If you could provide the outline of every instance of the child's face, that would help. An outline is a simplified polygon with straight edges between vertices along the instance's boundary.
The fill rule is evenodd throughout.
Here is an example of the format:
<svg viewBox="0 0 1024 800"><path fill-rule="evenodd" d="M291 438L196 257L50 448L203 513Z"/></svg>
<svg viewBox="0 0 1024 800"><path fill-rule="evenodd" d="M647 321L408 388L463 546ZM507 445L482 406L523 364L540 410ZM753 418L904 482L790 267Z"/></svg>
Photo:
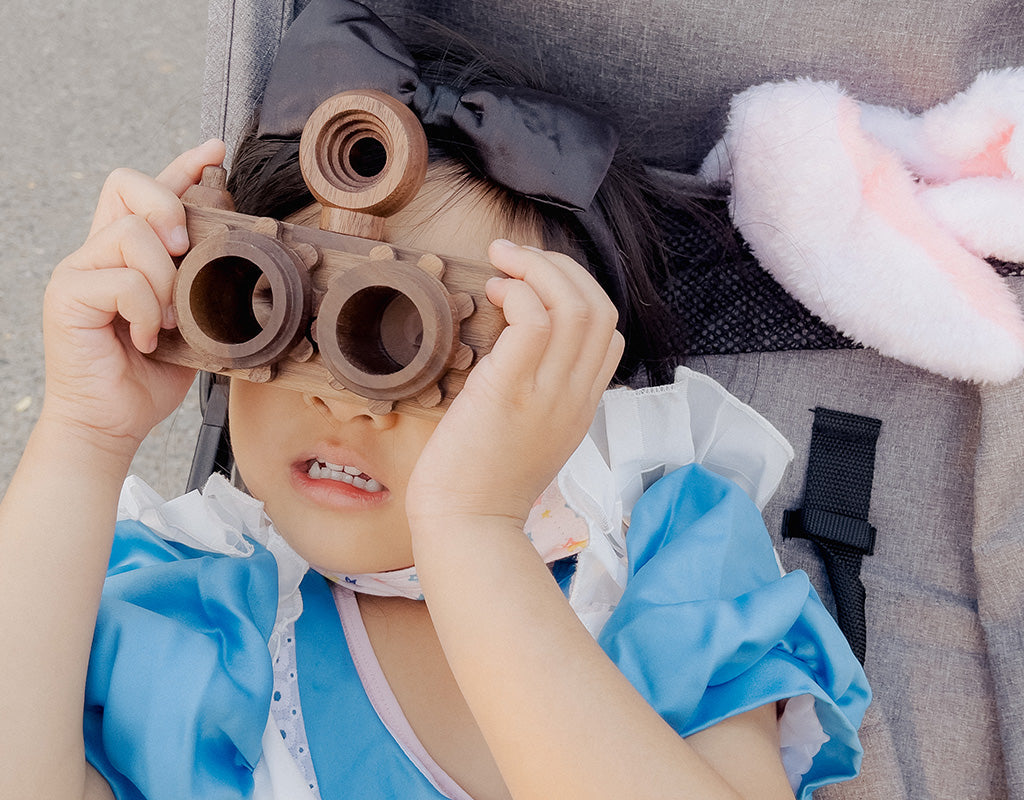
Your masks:
<svg viewBox="0 0 1024 800"><path fill-rule="evenodd" d="M412 548L405 508L405 490L414 465L437 424L434 420L401 414L371 415L363 401L325 400L272 385L232 380L229 416L232 447L241 476L251 494L264 502L267 513L292 547L313 565L335 572L360 573L400 569L412 565ZM513 229L496 214L493 204L476 189L452 201L450 185L442 179L429 180L411 204L388 220L384 239L398 245L486 261L487 246L495 238L517 239L524 244L541 244L536 233ZM324 464L362 474L355 483L324 476Z"/></svg>

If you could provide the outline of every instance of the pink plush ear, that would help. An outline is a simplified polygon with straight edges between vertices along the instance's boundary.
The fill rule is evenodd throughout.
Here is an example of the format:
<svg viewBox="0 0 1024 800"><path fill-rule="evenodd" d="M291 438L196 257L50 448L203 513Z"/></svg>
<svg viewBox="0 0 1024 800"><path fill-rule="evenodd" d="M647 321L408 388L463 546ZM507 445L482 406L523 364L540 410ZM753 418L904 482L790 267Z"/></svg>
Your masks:
<svg viewBox="0 0 1024 800"><path fill-rule="evenodd" d="M998 382L1010 380L1024 370L1024 321L1014 295L987 263L967 251L927 213L918 198L918 184L900 160L861 129L859 106L834 85L799 81L755 87L734 98L726 136L717 156L726 159L732 177L732 217L761 263L798 301L852 338L891 356L952 378Z"/></svg>
<svg viewBox="0 0 1024 800"><path fill-rule="evenodd" d="M1024 181L982 176L962 179L951 183L925 187L919 194L920 202L930 217L951 234L969 251L980 257L994 257L1011 263L1024 263Z"/></svg>
<svg viewBox="0 0 1024 800"><path fill-rule="evenodd" d="M997 177L1024 176L1024 68L981 72L968 89L920 115L920 131L923 145L953 168L940 174L932 174L925 170L914 171L926 181L941 181L982 176Z"/></svg>

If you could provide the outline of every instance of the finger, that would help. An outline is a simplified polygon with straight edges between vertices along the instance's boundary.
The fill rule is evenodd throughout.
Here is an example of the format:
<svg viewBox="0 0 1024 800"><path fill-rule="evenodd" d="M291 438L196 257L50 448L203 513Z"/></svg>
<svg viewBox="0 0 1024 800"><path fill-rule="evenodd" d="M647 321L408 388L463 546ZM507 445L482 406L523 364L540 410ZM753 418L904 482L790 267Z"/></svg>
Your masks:
<svg viewBox="0 0 1024 800"><path fill-rule="evenodd" d="M531 265L535 263L530 260L532 254L557 267L560 272L575 288L587 303L597 308L604 308L612 313L616 313L605 291L587 269L569 255L555 251L548 251L530 246L507 246L504 240L499 240L497 252L504 266L499 266L511 276L525 278ZM564 296L564 289L555 288L555 299Z"/></svg>
<svg viewBox="0 0 1024 800"><path fill-rule="evenodd" d="M595 408L602 395L610 386L625 349L625 341L622 333L615 329L606 351L604 361L593 385L591 399Z"/></svg>
<svg viewBox="0 0 1024 800"><path fill-rule="evenodd" d="M225 143L218 139L210 139L202 144L183 153L176 158L157 176L156 180L167 187L176 195L180 197L189 187L198 183L201 177L203 169L208 166L216 166L222 164L225 156Z"/></svg>
<svg viewBox="0 0 1024 800"><path fill-rule="evenodd" d="M142 218L132 215L119 219L101 230L91 238L77 251L63 261L55 271L55 279L68 270L85 273L111 269L128 268L137 272L145 279L149 291L155 298L161 310L162 326L168 328L174 327L173 290L176 273L174 263L159 236Z"/></svg>
<svg viewBox="0 0 1024 800"><path fill-rule="evenodd" d="M157 234L168 252L179 255L188 249L188 237L185 225L185 211L178 196L167 187L141 172L126 168L119 168L109 175L101 192L89 234L89 239L119 220L132 215L144 220Z"/></svg>
<svg viewBox="0 0 1024 800"><path fill-rule="evenodd" d="M607 306L609 310L614 310L614 306L607 294L600 284L587 268L568 255L555 251L545 251L534 248L526 247L527 251L533 249L560 268L573 282L582 295L597 308Z"/></svg>
<svg viewBox="0 0 1024 800"><path fill-rule="evenodd" d="M546 307L551 308L569 296L577 294L574 284L565 271L551 261L544 252L534 248L520 246L506 240L496 240L490 246L489 255L493 264L512 278L523 280L531 284Z"/></svg>
<svg viewBox="0 0 1024 800"><path fill-rule="evenodd" d="M602 392L611 376L606 374L605 365L610 349L614 350L619 346L610 340L616 333L619 315L618 310L605 291L589 271L570 256L556 251L538 251L549 261L560 269L573 284L584 301L587 311L577 318L583 329L583 337L578 356L574 362L575 370L584 372L583 379L587 380L587 371L597 368ZM616 362L621 359L621 351L615 358Z"/></svg>
<svg viewBox="0 0 1024 800"><path fill-rule="evenodd" d="M132 343L140 352L149 353L155 349L162 320L162 309L147 280L140 272L126 267L95 272L70 272L57 289L50 292L50 303L57 323L65 328L80 330L99 330L111 325L119 315L128 323Z"/></svg>
<svg viewBox="0 0 1024 800"><path fill-rule="evenodd" d="M502 330L489 355L493 368L498 369L511 388L532 389L536 381L537 367L548 345L551 334L551 323L547 310L531 287L522 281L513 279L492 278L486 284L488 299L503 310L508 326Z"/></svg>
<svg viewBox="0 0 1024 800"><path fill-rule="evenodd" d="M569 257L496 242L491 251L495 265L509 274L520 278L531 286L549 312L552 326L552 345L547 354L542 372L564 376L578 371L587 383L592 373L601 366L617 316L614 306L586 270Z"/></svg>
<svg viewBox="0 0 1024 800"><path fill-rule="evenodd" d="M180 155L155 178L127 168L116 169L108 178L101 192L90 235L122 216L133 213L143 216L158 232L170 252L178 256L188 248L184 212L179 199L186 189L199 182L204 167L222 163L224 156L224 144L218 140L213 139Z"/></svg>
<svg viewBox="0 0 1024 800"><path fill-rule="evenodd" d="M570 279L593 312L590 321L604 330L614 329L617 325L619 317L619 310L594 276L582 265L568 255L555 251L539 251L547 259L560 268L566 276ZM602 337L587 338L594 343L594 355L601 360L605 351L604 341Z"/></svg>

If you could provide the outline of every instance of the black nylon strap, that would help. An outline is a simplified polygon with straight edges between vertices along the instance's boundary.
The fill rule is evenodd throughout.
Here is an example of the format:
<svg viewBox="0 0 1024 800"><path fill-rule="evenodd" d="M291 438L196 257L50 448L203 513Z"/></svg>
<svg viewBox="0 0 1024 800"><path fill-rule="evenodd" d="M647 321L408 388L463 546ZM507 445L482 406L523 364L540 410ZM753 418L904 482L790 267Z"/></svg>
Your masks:
<svg viewBox="0 0 1024 800"><path fill-rule="evenodd" d="M837 621L858 659L863 663L866 652L865 590L860 578L862 556L873 554L876 532L868 521L877 439L881 425L880 420L818 407L815 411L802 507L784 512L783 538L806 538L816 543L822 555L837 607Z"/></svg>
<svg viewBox="0 0 1024 800"><path fill-rule="evenodd" d="M203 371L200 375L200 396L203 418L199 433L187 482L186 492L202 489L209 477L216 471L220 471L226 475L230 475L233 461L227 437L228 386L227 379Z"/></svg>

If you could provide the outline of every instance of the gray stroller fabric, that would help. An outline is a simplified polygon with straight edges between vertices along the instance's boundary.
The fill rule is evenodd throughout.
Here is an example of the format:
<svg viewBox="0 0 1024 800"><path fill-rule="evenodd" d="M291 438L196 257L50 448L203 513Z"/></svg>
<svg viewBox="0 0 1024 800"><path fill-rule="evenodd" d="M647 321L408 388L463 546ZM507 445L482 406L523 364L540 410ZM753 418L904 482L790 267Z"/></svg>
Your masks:
<svg viewBox="0 0 1024 800"><path fill-rule="evenodd" d="M464 0L379 0L370 4L380 16L421 14L458 29L500 54L512 41L565 95L609 104L620 128L641 141L646 161L669 170L693 172L720 134L730 96L760 82L802 76L839 81L864 101L903 106L918 112L965 88L980 70L1021 63L1022 8L1018 0L978 0L968 3L920 0L899 4L878 0L784 2L780 0L586 0L479 2ZM229 145L262 88L265 60L276 50L279 34L308 0L211 0L206 109L207 132L219 133L223 110L227 109Z"/></svg>
<svg viewBox="0 0 1024 800"><path fill-rule="evenodd" d="M864 557L861 575L867 591L867 673L876 696L861 733L866 755L861 778L818 791L817 797L858 798L1021 798L1021 662L1021 563L1008 548L1021 548L1024 511L1015 465L1024 464L1024 440L1019 423L1024 382L981 392L966 384L948 381L866 350L699 357L688 364L710 375L773 422L792 443L798 455L778 492L764 511L770 532L780 532L783 511L800 505L814 407L823 406L882 419L869 518L878 531L874 556ZM821 559L810 541L779 538L775 541L786 569L806 569L828 605L832 600ZM1016 495L1007 482L1017 481Z"/></svg>
<svg viewBox="0 0 1024 800"><path fill-rule="evenodd" d="M767 417L792 442L798 457L764 515L787 569L806 569L828 605L832 600L819 555L807 540L781 540L782 512L800 505L814 408L819 406L881 419L869 522L878 529L875 555L863 558L868 633L866 669L877 697L862 727L865 756L861 778L818 791L827 798L963 798L1024 800L1024 499L1020 474L1024 459L1024 381L982 388L941 378L853 344L792 301L746 254L727 268L686 220L667 230L680 255L664 293L679 311L688 366L708 374ZM783 0L562 0L556 3L381 0L370 4L380 14L416 12L437 19L500 51L511 42L534 59L556 90L587 100L599 100L616 110L620 127L641 142L645 159L682 184L721 134L729 96L759 82L802 76L838 81L863 100L920 111L965 88L981 69L1024 64L1024 8L1018 0L912 0L905 4L872 0L787 2ZM281 33L303 4L302 0L211 0L204 133L225 137L230 148L248 121ZM1024 301L1024 278L1008 278ZM996 265L1006 275L1018 268Z"/></svg>

